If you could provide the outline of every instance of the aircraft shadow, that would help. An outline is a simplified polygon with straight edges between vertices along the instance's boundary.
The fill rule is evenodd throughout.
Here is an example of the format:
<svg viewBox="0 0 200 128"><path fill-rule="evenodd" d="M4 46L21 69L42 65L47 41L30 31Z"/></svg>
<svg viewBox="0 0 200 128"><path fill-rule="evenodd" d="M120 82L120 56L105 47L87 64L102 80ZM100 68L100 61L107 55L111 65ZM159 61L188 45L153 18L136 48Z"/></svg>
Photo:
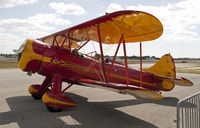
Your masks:
<svg viewBox="0 0 200 128"><path fill-rule="evenodd" d="M77 107L65 110L61 112L57 113L51 113L46 109L41 100L33 100L31 96L23 96L7 98L6 100L10 108L10 111L0 113L0 125L8 124L13 122L17 122L18 126L21 128L45 128L43 127L52 128L78 128L76 127L85 128L129 128L135 127L138 128L157 128L157 126L136 117L127 114L116 109L115 108L119 107L128 106L147 103L152 103L169 106L176 106L178 99L170 97L165 98L159 101L151 100L140 99L126 100L117 101L99 102L87 102L87 98L71 93L66 94L75 101L78 105ZM76 125L70 125L63 121L60 117L64 117L69 115L79 123Z"/></svg>

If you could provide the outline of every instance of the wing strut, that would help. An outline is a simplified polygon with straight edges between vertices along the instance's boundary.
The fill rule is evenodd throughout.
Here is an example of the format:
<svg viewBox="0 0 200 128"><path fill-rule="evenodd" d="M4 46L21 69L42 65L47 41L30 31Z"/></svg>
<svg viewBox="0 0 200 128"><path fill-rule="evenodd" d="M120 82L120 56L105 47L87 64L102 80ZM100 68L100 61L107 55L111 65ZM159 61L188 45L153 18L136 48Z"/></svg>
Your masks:
<svg viewBox="0 0 200 128"><path fill-rule="evenodd" d="M142 73L142 42L140 42L140 87L142 87L142 76L143 78Z"/></svg>
<svg viewBox="0 0 200 128"><path fill-rule="evenodd" d="M98 35L100 48L101 55L101 59L103 71L103 75L105 79L105 82L107 82L107 79L105 73L106 75L105 70L105 66L104 57L102 43L101 36L99 24L97 24Z"/></svg>
<svg viewBox="0 0 200 128"><path fill-rule="evenodd" d="M123 34L122 34L119 41L116 51L114 57L112 61L112 63L109 70L108 75L108 82L109 80L111 71L113 66L115 62L116 57L119 50L119 48L123 38Z"/></svg>
<svg viewBox="0 0 200 128"><path fill-rule="evenodd" d="M69 85L64 89L60 92L63 93L75 83L69 83L71 84L67 84Z"/></svg>
<svg viewBox="0 0 200 128"><path fill-rule="evenodd" d="M67 39L66 35L65 38L62 43L61 47L63 48L64 44Z"/></svg>
<svg viewBox="0 0 200 128"><path fill-rule="evenodd" d="M71 52L71 42L70 38L70 34L69 31L67 37L68 35L69 45L68 47Z"/></svg>
<svg viewBox="0 0 200 128"><path fill-rule="evenodd" d="M129 83L129 79L128 70L127 59L126 50L126 46L124 36L123 39L123 44L124 54L124 58L125 64L126 74L127 86L128 88ZM122 36L123 36L123 35L122 34Z"/></svg>
<svg viewBox="0 0 200 128"><path fill-rule="evenodd" d="M75 52L76 53L84 46L91 40L87 40L83 45L78 48Z"/></svg>
<svg viewBox="0 0 200 128"><path fill-rule="evenodd" d="M53 41L53 46L55 46L55 42L58 47L58 43L55 35Z"/></svg>

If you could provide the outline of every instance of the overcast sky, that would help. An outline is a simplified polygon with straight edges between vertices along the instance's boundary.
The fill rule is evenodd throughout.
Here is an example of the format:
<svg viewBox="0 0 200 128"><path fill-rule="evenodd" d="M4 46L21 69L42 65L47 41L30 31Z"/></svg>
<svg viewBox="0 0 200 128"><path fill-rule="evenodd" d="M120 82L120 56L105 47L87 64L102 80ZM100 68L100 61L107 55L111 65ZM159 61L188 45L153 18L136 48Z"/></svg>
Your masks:
<svg viewBox="0 0 200 128"><path fill-rule="evenodd" d="M158 18L162 23L164 27L164 32L162 36L156 40L148 42L143 42L143 55L147 55L160 57L164 54L170 53L173 57L200 57L200 0L0 0L0 53L12 53L13 49L17 49L26 38L39 38L44 36L81 23L105 14L105 12L112 12L120 10L137 10L144 11L150 13ZM129 44L128 43L127 50L128 55L139 55L139 43ZM121 51L118 55L123 55ZM111 54L112 52L108 53L106 54Z"/></svg>

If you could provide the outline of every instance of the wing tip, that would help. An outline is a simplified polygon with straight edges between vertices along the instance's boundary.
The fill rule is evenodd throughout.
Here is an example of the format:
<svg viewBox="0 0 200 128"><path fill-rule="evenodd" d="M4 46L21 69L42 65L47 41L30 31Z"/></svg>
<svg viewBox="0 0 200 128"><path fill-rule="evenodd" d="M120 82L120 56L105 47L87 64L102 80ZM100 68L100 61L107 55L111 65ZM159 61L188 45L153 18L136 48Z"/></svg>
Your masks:
<svg viewBox="0 0 200 128"><path fill-rule="evenodd" d="M189 80L183 77L182 77L178 80L179 82L177 83L180 83L176 85L185 86L193 86L193 82L192 82Z"/></svg>

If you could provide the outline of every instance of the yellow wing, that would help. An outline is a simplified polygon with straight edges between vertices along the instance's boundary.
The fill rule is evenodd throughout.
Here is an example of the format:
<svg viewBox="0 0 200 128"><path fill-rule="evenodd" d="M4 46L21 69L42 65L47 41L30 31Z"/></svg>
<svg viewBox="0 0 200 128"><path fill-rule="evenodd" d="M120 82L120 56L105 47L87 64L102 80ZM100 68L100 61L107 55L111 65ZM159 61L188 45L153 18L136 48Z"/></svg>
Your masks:
<svg viewBox="0 0 200 128"><path fill-rule="evenodd" d="M70 42L68 38L70 37L70 41L78 42L83 41L92 40L96 42L99 42L97 27L97 23L99 26L102 43L107 44L117 44L122 33L123 35L126 43L130 43L144 41L148 41L156 39L162 35L163 31L163 27L160 21L155 17L145 12L137 11L119 11L113 13L107 14L103 16L89 21L79 25L75 26L47 36L43 37L38 40L40 40L47 43L52 43L52 42L56 36L57 41L58 40L62 40L58 42L59 46L65 40L66 43Z"/></svg>

